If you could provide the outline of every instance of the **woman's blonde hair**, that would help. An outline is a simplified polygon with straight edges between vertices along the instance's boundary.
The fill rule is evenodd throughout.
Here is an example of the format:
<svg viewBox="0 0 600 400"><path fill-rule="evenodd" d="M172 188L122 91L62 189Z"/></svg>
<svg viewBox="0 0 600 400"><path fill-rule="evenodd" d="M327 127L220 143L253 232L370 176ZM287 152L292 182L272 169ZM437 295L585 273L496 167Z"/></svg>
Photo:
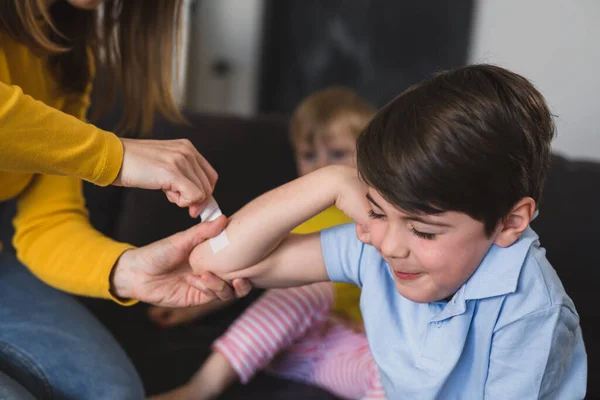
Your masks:
<svg viewBox="0 0 600 400"><path fill-rule="evenodd" d="M16 40L25 43L34 51L48 57L48 65L62 89L68 94L83 94L93 77L95 67L91 60L101 61L107 76L108 84L103 95L105 103L98 108L105 111L114 101L115 87L119 89L123 100L123 116L116 130L132 133L147 133L151 131L155 112L159 112L172 121L183 121L173 94L174 60L178 55L179 39L179 24L182 0L105 0L97 10L85 10L76 8L65 1L56 1L48 8L48 0L0 0L0 28ZM95 58L90 58L90 49L94 54Z"/></svg>

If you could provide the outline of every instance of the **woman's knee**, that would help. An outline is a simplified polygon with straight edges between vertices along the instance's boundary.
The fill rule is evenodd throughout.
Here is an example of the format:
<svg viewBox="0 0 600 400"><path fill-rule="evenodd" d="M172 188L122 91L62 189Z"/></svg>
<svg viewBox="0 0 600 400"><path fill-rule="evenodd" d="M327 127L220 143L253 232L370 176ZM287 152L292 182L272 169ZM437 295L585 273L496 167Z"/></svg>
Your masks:
<svg viewBox="0 0 600 400"><path fill-rule="evenodd" d="M120 355L100 354L93 350L89 353L80 353L76 356L69 350L64 348L49 350L44 354L40 354L36 351L31 352L10 343L0 342L0 372L2 371L21 387L27 390L35 399L113 399L144 399L144 391L140 380L136 372L128 360L123 360Z"/></svg>
<svg viewBox="0 0 600 400"><path fill-rule="evenodd" d="M0 373L4 374L6 381L12 380L14 383L23 388L27 388L26 391L35 398L40 399L49 399L54 397L52 387L42 368L40 368L35 360L26 352L14 345L6 341L0 340Z"/></svg>
<svg viewBox="0 0 600 400"><path fill-rule="evenodd" d="M41 283L14 259L1 256L0 261L0 295L0 318L2 325L0 332L0 370L13 370L8 374L18 380L20 384L30 390L36 389L35 397L42 398L80 399L86 398L144 399L144 394L140 378L128 357L108 331L80 304L72 298Z"/></svg>

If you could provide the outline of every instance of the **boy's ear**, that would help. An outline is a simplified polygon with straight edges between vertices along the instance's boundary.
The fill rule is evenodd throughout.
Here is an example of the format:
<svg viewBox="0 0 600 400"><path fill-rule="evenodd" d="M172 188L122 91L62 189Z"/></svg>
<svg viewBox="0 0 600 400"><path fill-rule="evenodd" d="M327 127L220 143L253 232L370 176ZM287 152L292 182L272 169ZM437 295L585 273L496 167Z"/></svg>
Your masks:
<svg viewBox="0 0 600 400"><path fill-rule="evenodd" d="M527 228L534 214L536 207L535 201L530 197L525 197L518 202L511 210L505 218L500 222L496 236L493 243L501 247L507 247L515 243Z"/></svg>

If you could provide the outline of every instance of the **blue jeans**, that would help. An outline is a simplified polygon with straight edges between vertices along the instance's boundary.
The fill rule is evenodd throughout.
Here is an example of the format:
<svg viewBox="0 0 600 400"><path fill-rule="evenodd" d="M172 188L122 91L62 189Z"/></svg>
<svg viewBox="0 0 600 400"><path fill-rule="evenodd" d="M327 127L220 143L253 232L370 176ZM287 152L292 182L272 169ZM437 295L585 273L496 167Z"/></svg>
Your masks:
<svg viewBox="0 0 600 400"><path fill-rule="evenodd" d="M0 253L0 370L30 392L36 399L144 399L143 386L131 362L112 336L82 305L66 294L47 286L32 275L12 254Z"/></svg>
<svg viewBox="0 0 600 400"><path fill-rule="evenodd" d="M0 400L36 400L30 393L19 384L7 375L0 371Z"/></svg>

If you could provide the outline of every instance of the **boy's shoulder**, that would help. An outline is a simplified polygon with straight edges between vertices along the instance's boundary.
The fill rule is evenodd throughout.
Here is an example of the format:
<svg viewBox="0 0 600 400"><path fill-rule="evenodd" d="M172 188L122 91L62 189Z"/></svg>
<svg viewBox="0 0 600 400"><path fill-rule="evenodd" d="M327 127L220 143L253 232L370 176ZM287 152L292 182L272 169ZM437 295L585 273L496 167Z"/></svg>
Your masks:
<svg viewBox="0 0 600 400"><path fill-rule="evenodd" d="M573 302L566 292L558 275L546 257L546 250L540 246L539 241L533 244L523 264L516 291L506 297L503 314L507 317L506 324L515 319L523 318L536 313L549 311L553 309L558 313L566 312L572 315L575 319L579 319ZM498 325L503 325L501 320Z"/></svg>
<svg viewBox="0 0 600 400"><path fill-rule="evenodd" d="M539 238L533 229L528 228L519 241L507 248L494 247L486 257L478 269L483 268L488 276L482 278L480 284L487 282L493 287L504 289L496 294L504 297L503 303L497 326L499 327L540 312L546 312L554 310L559 313L566 312L571 314L578 319L574 304L567 294L556 272L546 257L546 251L540 244ZM487 262L489 269L485 271Z"/></svg>

